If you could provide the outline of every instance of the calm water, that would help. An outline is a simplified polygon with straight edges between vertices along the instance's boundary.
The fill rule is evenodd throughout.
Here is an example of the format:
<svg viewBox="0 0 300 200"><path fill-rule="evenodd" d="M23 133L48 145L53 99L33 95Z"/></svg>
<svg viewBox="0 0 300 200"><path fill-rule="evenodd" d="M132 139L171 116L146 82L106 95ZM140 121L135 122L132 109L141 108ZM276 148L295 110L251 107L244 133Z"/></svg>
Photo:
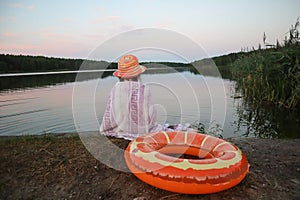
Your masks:
<svg viewBox="0 0 300 200"><path fill-rule="evenodd" d="M247 104L242 98L233 98L241 96L235 90L236 86L234 81L212 77L206 77L183 70L178 73L157 71L153 70L152 73L142 75L142 81L150 86L154 103L158 112L159 123L163 124L192 123L196 121L203 123L208 128L213 128L220 125L223 130L223 137L247 136L252 137L271 137L300 138L299 116L288 112L270 107ZM17 135L71 132L82 131L98 131L110 89L118 80L114 77L110 76L111 72L105 72L104 74L90 73L84 73L75 83L76 73L64 74L40 74L21 76L0 77L0 135Z"/></svg>

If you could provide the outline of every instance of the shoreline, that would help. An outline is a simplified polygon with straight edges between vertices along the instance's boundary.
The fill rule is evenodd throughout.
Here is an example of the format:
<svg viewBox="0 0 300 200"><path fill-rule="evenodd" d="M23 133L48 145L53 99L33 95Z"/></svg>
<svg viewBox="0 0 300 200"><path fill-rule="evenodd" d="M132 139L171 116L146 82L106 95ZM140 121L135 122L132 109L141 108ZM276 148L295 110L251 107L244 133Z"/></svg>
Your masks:
<svg viewBox="0 0 300 200"><path fill-rule="evenodd" d="M270 139L248 138L230 138L226 139L239 147L245 154L251 166L247 177L238 185L228 190L217 193L206 195L186 195L173 193L155 188L144 183L138 179L132 174L119 171L108 167L96 159L89 153L76 133L62 133L58 134L54 134L22 136L0 136L0 172L1 176L0 183L0 199L34 199L39 198L50 199L132 199L140 197L148 200L153 199L240 199L300 199L300 147L299 145L300 139ZM108 138L115 144L124 150L129 142L122 139L112 138Z"/></svg>
<svg viewBox="0 0 300 200"><path fill-rule="evenodd" d="M75 137L79 137L80 139L80 134L86 134L96 135L100 132L96 131L84 131L86 132L82 132L79 134L78 132L70 132L50 133L45 133L29 135L30 134L18 135L0 135L0 141L3 140L11 140L25 138L33 138L31 139L38 138L46 138L44 137L54 138ZM296 137L292 137L274 138L266 138L256 137L249 135L251 136L237 136L225 138L222 138L222 139L230 141L235 140L299 140L300 142L300 138ZM216 137L217 136L211 135L214 137ZM121 138L115 138L118 139L123 139Z"/></svg>

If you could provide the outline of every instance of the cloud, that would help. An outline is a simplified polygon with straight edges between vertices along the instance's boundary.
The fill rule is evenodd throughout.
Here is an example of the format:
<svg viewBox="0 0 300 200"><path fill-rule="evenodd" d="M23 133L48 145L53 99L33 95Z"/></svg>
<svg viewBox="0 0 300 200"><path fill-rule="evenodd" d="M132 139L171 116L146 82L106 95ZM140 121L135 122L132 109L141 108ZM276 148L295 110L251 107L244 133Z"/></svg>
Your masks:
<svg viewBox="0 0 300 200"><path fill-rule="evenodd" d="M162 28L169 28L173 26L174 26L175 22L174 24L174 21L170 20L163 20L161 21L157 24L155 24L157 25L153 27Z"/></svg>
<svg viewBox="0 0 300 200"><path fill-rule="evenodd" d="M117 34L122 33L127 31L132 30L136 28L134 25L130 24L125 24L118 21L118 23L113 24L113 25L103 29L104 28L97 27L95 31L91 32L86 32L80 35L84 38L87 38L90 42L97 43L97 44L102 41L102 42L108 39Z"/></svg>
<svg viewBox="0 0 300 200"><path fill-rule="evenodd" d="M13 37L17 36L17 34L13 32L8 32L10 31L6 32L5 32L1 34L2 36L7 37Z"/></svg>
<svg viewBox="0 0 300 200"><path fill-rule="evenodd" d="M67 40L68 40L70 39L70 35L68 34L61 33L50 31L52 30L44 30L36 32L36 36L38 37L42 37L44 39L42 40L48 39L52 39L63 38Z"/></svg>
<svg viewBox="0 0 300 200"><path fill-rule="evenodd" d="M97 11L101 12L105 11L104 7L103 6L99 6L97 9Z"/></svg>
<svg viewBox="0 0 300 200"><path fill-rule="evenodd" d="M106 35L104 33L100 32L96 33L94 33L82 34L82 36L90 39L99 39L100 38L101 39L106 37Z"/></svg>
<svg viewBox="0 0 300 200"><path fill-rule="evenodd" d="M18 43L14 43L12 42L8 44L4 43L0 43L1 49L1 53L13 54L38 55L52 56L59 57L76 57L85 58L93 47L85 44L74 41L67 41L63 39L56 39L58 40L41 41L41 42L37 44L23 43L24 44Z"/></svg>
<svg viewBox="0 0 300 200"><path fill-rule="evenodd" d="M73 19L69 17L65 17L64 19L63 17L63 21L67 23L73 22Z"/></svg>
<svg viewBox="0 0 300 200"><path fill-rule="evenodd" d="M92 47L89 46L79 41L68 40L62 39L58 39L51 41L52 40L47 41L43 41L37 48L38 52L41 54L45 55L69 57L76 57L81 56L83 57L88 54L88 53Z"/></svg>
<svg viewBox="0 0 300 200"><path fill-rule="evenodd" d="M120 33L131 30L137 28L132 24L120 24L116 26L115 26L113 30L114 33Z"/></svg>
<svg viewBox="0 0 300 200"><path fill-rule="evenodd" d="M108 17L103 17L95 19L90 21L91 24L95 24L109 22L118 21L122 18L118 16L106 16Z"/></svg>
<svg viewBox="0 0 300 200"><path fill-rule="evenodd" d="M27 5L20 3L12 3L8 4L9 7L20 8L29 9L30 10L34 8L34 5Z"/></svg>
<svg viewBox="0 0 300 200"><path fill-rule="evenodd" d="M17 19L16 18L15 16L0 16L0 22L13 22Z"/></svg>
<svg viewBox="0 0 300 200"><path fill-rule="evenodd" d="M2 53L17 53L15 54L24 53L33 53L33 49L34 50L36 46L29 44L15 44L9 43L11 44L0 44L1 45L1 49Z"/></svg>

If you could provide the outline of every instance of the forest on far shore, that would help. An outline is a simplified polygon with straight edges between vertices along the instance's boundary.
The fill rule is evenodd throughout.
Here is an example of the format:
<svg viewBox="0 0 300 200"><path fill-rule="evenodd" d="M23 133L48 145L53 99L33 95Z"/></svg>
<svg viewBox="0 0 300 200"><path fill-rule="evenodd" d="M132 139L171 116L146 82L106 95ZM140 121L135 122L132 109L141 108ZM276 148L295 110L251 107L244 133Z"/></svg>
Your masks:
<svg viewBox="0 0 300 200"><path fill-rule="evenodd" d="M40 72L55 71L74 70L78 70L84 61L83 59L69 59L59 58L40 56L20 55L0 54L0 73L10 73L33 72ZM102 66L107 66L108 63L101 61L87 61L91 67L91 69L96 69Z"/></svg>
<svg viewBox="0 0 300 200"><path fill-rule="evenodd" d="M98 61L79 59L71 59L59 58L40 56L22 55L0 54L0 74L7 73L15 73L38 72L61 71L70 70L75 71L80 69L81 66L84 62L84 69L87 70L110 69L117 69L117 63L111 63L104 61ZM140 64L148 64L147 67L155 67L155 65L151 65L151 63L161 64L165 65L169 67L189 67L190 64L183 63L167 62L149 62Z"/></svg>

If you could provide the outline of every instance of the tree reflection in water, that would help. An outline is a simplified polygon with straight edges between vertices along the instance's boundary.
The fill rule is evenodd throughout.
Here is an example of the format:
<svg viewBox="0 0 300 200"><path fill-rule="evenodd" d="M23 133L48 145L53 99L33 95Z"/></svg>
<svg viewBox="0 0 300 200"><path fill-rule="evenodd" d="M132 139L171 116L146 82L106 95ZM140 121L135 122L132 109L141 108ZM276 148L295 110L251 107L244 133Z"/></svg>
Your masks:
<svg viewBox="0 0 300 200"><path fill-rule="evenodd" d="M236 123L237 131L241 131L244 130L243 136L249 137L253 136L261 138L300 138L300 125L299 121L300 117L300 113L290 111L282 108L278 108L274 106L263 103L252 103L251 100L242 100L241 98L240 103L237 107L238 120Z"/></svg>

